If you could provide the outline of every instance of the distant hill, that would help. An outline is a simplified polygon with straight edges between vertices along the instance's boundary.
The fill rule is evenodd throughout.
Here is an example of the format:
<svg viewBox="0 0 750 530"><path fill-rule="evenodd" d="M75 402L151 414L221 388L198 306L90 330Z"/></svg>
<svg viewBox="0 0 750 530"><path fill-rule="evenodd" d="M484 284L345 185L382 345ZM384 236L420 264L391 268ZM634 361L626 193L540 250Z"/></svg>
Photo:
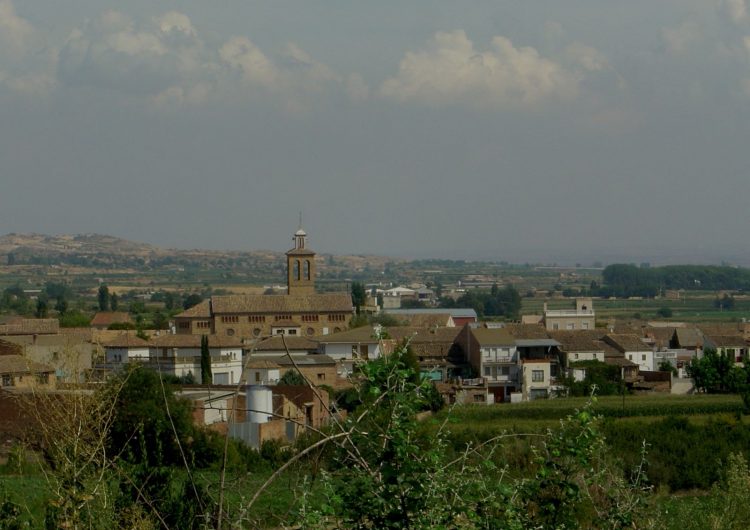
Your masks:
<svg viewBox="0 0 750 530"><path fill-rule="evenodd" d="M246 271L248 279L260 281L283 278L284 252L263 250L245 251L229 251L190 249L169 249L103 234L49 235L32 233L26 234L11 233L0 237L0 264L38 266L75 267L79 269L118 270L133 272L188 270ZM320 279L344 279L359 271L367 270L382 271L388 262L403 261L380 256L335 256L323 254L318 256Z"/></svg>
<svg viewBox="0 0 750 530"><path fill-rule="evenodd" d="M100 234L58 235L53 236L33 233L27 234L11 233L0 237L0 254L18 253L23 254L32 252L46 254L125 254L142 256L164 254L165 250L145 243L135 242L112 236Z"/></svg>

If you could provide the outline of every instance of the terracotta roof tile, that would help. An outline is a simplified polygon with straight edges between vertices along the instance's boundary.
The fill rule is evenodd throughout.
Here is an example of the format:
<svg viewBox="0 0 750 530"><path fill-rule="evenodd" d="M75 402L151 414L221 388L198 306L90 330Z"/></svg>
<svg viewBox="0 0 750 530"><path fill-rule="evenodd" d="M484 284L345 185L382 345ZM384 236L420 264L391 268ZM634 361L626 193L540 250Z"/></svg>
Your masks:
<svg viewBox="0 0 750 530"><path fill-rule="evenodd" d="M211 300L211 311L215 314L240 313L270 313L339 312L350 313L353 309L351 297L349 293L327 293L323 294L301 295L242 295L214 296Z"/></svg>

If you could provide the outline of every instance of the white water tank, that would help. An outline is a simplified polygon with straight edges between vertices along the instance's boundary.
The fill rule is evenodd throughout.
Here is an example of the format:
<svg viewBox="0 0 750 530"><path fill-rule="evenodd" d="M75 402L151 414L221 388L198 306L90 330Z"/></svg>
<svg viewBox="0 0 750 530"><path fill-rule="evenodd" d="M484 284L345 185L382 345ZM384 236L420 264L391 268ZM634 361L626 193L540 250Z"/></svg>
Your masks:
<svg viewBox="0 0 750 530"><path fill-rule="evenodd" d="M246 387L246 397L247 421L253 423L266 423L272 418L273 410L273 399L272 390L266 386L254 385L250 385Z"/></svg>

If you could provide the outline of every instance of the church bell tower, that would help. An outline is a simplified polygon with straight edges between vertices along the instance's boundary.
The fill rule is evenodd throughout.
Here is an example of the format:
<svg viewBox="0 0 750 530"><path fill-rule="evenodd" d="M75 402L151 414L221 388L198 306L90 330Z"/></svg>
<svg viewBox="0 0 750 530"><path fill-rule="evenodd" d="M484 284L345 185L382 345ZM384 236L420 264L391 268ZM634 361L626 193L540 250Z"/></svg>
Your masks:
<svg viewBox="0 0 750 530"><path fill-rule="evenodd" d="M300 227L293 237L294 247L286 253L287 259L287 282L289 295L310 295L315 293L315 252L307 248L307 234L302 228L300 223Z"/></svg>

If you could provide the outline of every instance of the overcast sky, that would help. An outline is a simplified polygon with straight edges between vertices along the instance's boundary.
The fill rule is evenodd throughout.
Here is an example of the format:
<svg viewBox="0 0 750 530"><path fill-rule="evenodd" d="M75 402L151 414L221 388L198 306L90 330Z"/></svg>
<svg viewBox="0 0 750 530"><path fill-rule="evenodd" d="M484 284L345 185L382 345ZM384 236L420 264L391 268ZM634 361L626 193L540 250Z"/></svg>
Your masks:
<svg viewBox="0 0 750 530"><path fill-rule="evenodd" d="M591 259L750 261L750 0L446 0L357 2L350 0L179 0L65 0L0 0L0 232L105 233L170 247L287 250L301 210L312 248L324 252L527 260L587 261Z"/></svg>

